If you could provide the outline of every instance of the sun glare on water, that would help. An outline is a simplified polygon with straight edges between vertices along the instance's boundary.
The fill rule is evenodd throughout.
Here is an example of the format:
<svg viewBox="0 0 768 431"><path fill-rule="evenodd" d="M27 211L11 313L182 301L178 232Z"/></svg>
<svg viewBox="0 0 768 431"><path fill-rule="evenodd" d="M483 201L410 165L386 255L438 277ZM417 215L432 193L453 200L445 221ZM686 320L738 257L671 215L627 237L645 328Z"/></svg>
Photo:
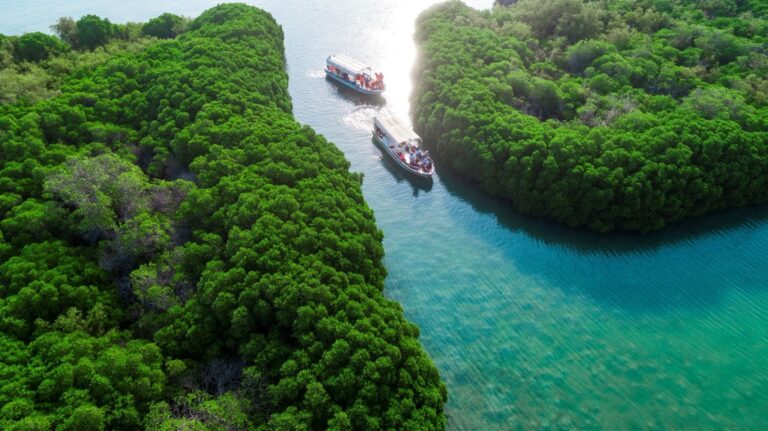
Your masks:
<svg viewBox="0 0 768 431"><path fill-rule="evenodd" d="M425 10L440 2L433 0L418 0L406 2L394 2L381 6L380 22L370 27L370 37L378 50L371 55L372 67L384 71L387 88L385 95L387 101L385 111L404 119L408 118L410 123L409 109L410 105L409 98L412 88L411 74L416 55L416 49L413 39L416 18ZM470 6L478 8L486 8L491 6L492 0L475 0L467 2Z"/></svg>

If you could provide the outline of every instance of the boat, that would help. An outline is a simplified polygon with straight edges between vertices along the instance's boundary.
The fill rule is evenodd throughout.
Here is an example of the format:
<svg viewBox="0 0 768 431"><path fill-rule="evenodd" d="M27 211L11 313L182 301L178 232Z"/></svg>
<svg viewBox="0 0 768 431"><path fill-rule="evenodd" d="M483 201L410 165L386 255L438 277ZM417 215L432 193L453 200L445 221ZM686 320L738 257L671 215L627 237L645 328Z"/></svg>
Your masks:
<svg viewBox="0 0 768 431"><path fill-rule="evenodd" d="M383 73L374 73L370 67L359 61L343 54L337 54L327 57L325 73L327 77L334 80L344 86L366 95L379 95L384 92L385 88Z"/></svg>
<svg viewBox="0 0 768 431"><path fill-rule="evenodd" d="M422 140L412 129L396 119L388 117L375 116L373 134L376 141L383 149L400 167L413 175L423 178L432 178L434 171L434 163L427 151L421 151Z"/></svg>

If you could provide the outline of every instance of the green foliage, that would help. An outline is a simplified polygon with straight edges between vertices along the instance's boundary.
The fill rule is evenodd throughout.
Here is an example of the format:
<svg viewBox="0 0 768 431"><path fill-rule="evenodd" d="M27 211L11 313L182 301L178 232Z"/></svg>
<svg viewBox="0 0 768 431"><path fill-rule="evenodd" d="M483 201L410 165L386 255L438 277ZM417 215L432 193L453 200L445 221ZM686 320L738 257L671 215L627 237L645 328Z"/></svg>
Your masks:
<svg viewBox="0 0 768 431"><path fill-rule="evenodd" d="M12 335L19 339L27 340L34 336L37 327L43 328L54 323L59 316L74 309L83 314L91 313L93 319L100 319L99 308L105 305L111 308L115 305L115 297L107 292L101 292L99 288L107 282L107 277L93 261L93 257L87 250L70 246L60 241L33 243L25 246L19 255L11 257L0 266L0 279L3 287L1 292L3 297L0 301L1 318L0 327L3 333ZM89 324L95 328L109 322L93 320ZM115 311L114 319L119 318L119 312Z"/></svg>
<svg viewBox="0 0 768 431"><path fill-rule="evenodd" d="M21 36L16 40L15 52L20 60L26 61L37 62L46 59L52 55L58 54L64 51L67 47L60 40L55 37L38 32L33 33L28 33Z"/></svg>
<svg viewBox="0 0 768 431"><path fill-rule="evenodd" d="M109 20L105 18L104 19L94 15L86 15L81 18L75 23L77 35L77 46L86 49L91 49L104 45L107 41L115 32L115 28Z"/></svg>
<svg viewBox="0 0 768 431"><path fill-rule="evenodd" d="M92 68L69 73L56 96L38 103L5 106L0 114L0 362L0 429L444 429L446 393L438 372L417 341L418 329L404 318L401 307L383 296L382 236L361 194L361 176L349 173L349 164L336 147L292 118L281 29L270 15L246 5L218 5L190 23L188 30L171 40L117 53ZM78 43L87 48L83 21L97 30L108 21L86 16L75 25ZM545 107L562 94L545 83L532 91Z"/></svg>
<svg viewBox="0 0 768 431"><path fill-rule="evenodd" d="M15 38L7 38L0 35L0 106L19 103L32 104L54 96L62 84L73 73L85 73L115 56L129 52L135 52L145 48L156 40L148 37L139 37L140 29L129 23L118 27L115 38L111 39L104 45L92 50L71 50L67 44L77 48L77 32L74 21L70 18L62 18L59 23L53 27L65 43L51 36L40 33L33 33Z"/></svg>
<svg viewBox="0 0 768 431"><path fill-rule="evenodd" d="M105 428L103 411L94 406L85 404L77 407L69 418L62 424L61 429L75 431L103 431Z"/></svg>
<svg viewBox="0 0 768 431"><path fill-rule="evenodd" d="M180 16L168 13L165 13L151 20L142 26L142 34L163 39L168 39L176 37L184 31L187 24L188 24L188 20Z"/></svg>
<svg viewBox="0 0 768 431"><path fill-rule="evenodd" d="M242 399L230 393L218 397L214 397L206 393L197 391L180 397L174 400L174 409L167 402L158 403L153 405L146 419L146 429L154 431L198 430L205 431L226 431L234 429L242 430L253 429L254 425L247 415L247 403ZM173 413L175 407L177 414Z"/></svg>
<svg viewBox="0 0 768 431"><path fill-rule="evenodd" d="M670 2L566 0L520 1L488 11L476 11L454 0L434 8L418 18L416 37L420 49L413 100L415 126L446 164L493 193L507 197L517 211L603 231L615 229L649 231L685 217L723 208L768 202L768 129L767 56L763 53L768 23L763 9L749 2L675 0Z"/></svg>
<svg viewBox="0 0 768 431"><path fill-rule="evenodd" d="M603 29L603 20L605 12L597 2L593 3L580 0L519 0L514 10L514 18L523 22L530 26L535 35L541 38L554 37L562 37L573 43L580 40L591 38L601 33Z"/></svg>
<svg viewBox="0 0 768 431"><path fill-rule="evenodd" d="M0 363L0 370L4 383L0 391L0 403L13 407L0 410L0 422L4 428L35 429L34 424L39 423L40 418L31 423L29 417L45 418L57 429L75 430L126 429L138 429L142 423L142 415L147 413L148 401L162 397L165 385L165 377L162 368L162 355L158 347L145 341L129 340L128 334L112 331L102 336L93 336L77 330L66 333L53 330L40 336L28 346L1 336L0 342L11 351L4 350Z"/></svg>
<svg viewBox="0 0 768 431"><path fill-rule="evenodd" d="M74 19L70 17L61 17L57 23L51 26L51 30L63 41L73 47L78 46L77 25Z"/></svg>
<svg viewBox="0 0 768 431"><path fill-rule="evenodd" d="M0 106L22 102L31 103L35 103L50 97L55 93L51 89L54 78L41 67L35 64L29 64L22 69L11 66L0 70Z"/></svg>
<svg viewBox="0 0 768 431"><path fill-rule="evenodd" d="M144 25L137 23L113 24L107 19L104 19L94 15L86 15L76 21L70 17L61 17L58 22L50 27L53 32L62 40L74 48L80 50L93 50L115 40L119 40L135 42L140 39Z"/></svg>
<svg viewBox="0 0 768 431"><path fill-rule="evenodd" d="M582 40L571 46L566 50L564 59L568 71L577 74L583 73L595 60L611 52L615 52L616 48L610 42L588 39L590 40Z"/></svg>

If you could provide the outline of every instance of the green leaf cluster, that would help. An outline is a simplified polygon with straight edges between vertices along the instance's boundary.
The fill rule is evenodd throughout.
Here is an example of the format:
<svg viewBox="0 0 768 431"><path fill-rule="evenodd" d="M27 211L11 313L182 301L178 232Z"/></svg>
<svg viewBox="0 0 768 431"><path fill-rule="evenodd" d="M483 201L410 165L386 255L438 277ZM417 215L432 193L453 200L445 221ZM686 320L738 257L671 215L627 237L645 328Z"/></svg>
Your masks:
<svg viewBox="0 0 768 431"><path fill-rule="evenodd" d="M52 55L59 54L67 49L66 45L56 37L37 32L24 34L16 40L15 48L15 52L19 59L23 61L37 62L46 59Z"/></svg>
<svg viewBox="0 0 768 431"><path fill-rule="evenodd" d="M142 26L142 33L145 35L165 39L174 38L185 31L185 28L188 24L188 20L180 16L168 13L165 13L156 18L152 19Z"/></svg>

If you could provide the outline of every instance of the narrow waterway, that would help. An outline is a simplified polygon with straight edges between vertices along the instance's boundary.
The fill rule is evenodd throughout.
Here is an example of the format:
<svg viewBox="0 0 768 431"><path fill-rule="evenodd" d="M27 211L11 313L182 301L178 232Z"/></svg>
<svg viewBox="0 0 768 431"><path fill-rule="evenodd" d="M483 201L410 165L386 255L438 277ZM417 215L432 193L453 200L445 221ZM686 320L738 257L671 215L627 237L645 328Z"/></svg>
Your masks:
<svg viewBox="0 0 768 431"><path fill-rule="evenodd" d="M415 16L434 1L265 0L249 2L272 12L284 29L295 116L340 146L356 170L365 174L364 193L385 235L388 296L400 302L409 318L420 326L422 343L438 366L449 390L449 429L766 429L768 420L768 209L736 210L696 219L648 236L592 234L517 215L499 201L484 194L440 168L433 185L413 183L382 155L370 138L371 117L379 110L407 117L410 70L415 53L411 37ZM145 20L166 11L193 16L219 2L198 0L148 1L82 0L54 3L42 0L0 0L0 32L8 34L45 30L60 17L94 13L116 21ZM322 70L327 54L344 52L371 63L384 71L389 88L384 106L373 106L325 81ZM490 7L491 0L473 0L474 7Z"/></svg>

